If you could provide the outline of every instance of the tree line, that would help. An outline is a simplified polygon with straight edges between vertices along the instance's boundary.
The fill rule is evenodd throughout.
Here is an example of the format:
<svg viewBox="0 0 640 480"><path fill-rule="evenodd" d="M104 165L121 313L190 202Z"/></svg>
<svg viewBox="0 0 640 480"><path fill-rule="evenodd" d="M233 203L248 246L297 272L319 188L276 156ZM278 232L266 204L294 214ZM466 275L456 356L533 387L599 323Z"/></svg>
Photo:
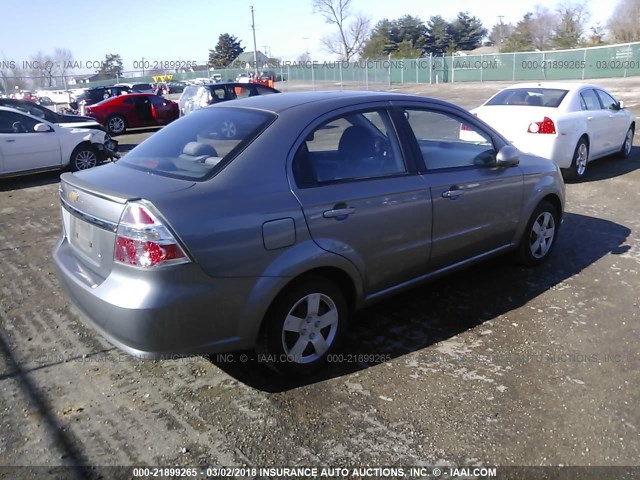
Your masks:
<svg viewBox="0 0 640 480"><path fill-rule="evenodd" d="M538 4L534 6L515 24L505 23L501 19L488 30L478 18L464 11L458 13L456 17L448 20L439 15L432 16L425 22L417 16L407 14L396 19L382 19L370 29L370 20L365 14L354 12L352 0L312 0L312 9L322 15L326 22L334 26L334 31L321 40L328 52L337 54L340 60L348 61L357 57L370 58L391 56L398 58L413 58L472 50L482 46L491 46L500 52L506 52L565 49L640 41L640 0L620 0L605 25L598 23L589 27L590 13L585 0L562 0L554 11Z"/></svg>

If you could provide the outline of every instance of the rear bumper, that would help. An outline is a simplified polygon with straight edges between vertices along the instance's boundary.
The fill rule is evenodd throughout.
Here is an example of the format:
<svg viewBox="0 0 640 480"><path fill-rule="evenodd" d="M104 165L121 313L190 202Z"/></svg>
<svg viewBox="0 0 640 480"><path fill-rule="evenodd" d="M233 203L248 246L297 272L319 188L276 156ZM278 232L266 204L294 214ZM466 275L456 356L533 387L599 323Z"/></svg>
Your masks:
<svg viewBox="0 0 640 480"><path fill-rule="evenodd" d="M99 279L78 260L67 240L63 237L55 245L53 255L58 277L70 300L85 322L118 348L132 355L147 359L171 358L177 355L192 355L223 352L253 348L262 315L249 315L244 303L257 280L253 278L232 278L216 279L205 275L196 264L179 265L151 272L136 272L136 277L132 276L131 267L116 264L111 274L105 279Z"/></svg>
<svg viewBox="0 0 640 480"><path fill-rule="evenodd" d="M575 146L567 137L555 135L535 134L524 134L510 139L515 147L524 152L552 160L557 165L562 168L569 168L572 162Z"/></svg>

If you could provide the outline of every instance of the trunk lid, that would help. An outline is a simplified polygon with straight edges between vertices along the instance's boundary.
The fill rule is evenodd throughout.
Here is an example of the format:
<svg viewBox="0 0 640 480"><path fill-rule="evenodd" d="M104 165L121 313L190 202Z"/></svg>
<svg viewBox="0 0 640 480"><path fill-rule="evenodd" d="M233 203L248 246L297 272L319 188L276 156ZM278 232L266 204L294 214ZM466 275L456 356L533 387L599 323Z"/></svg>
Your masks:
<svg viewBox="0 0 640 480"><path fill-rule="evenodd" d="M110 273L113 262L117 226L123 211L128 201L143 199L151 201L155 198L192 187L195 182L154 175L115 164L110 164L72 174L67 172L61 176L60 195L64 233L75 253L87 269L83 274L90 284L99 284Z"/></svg>

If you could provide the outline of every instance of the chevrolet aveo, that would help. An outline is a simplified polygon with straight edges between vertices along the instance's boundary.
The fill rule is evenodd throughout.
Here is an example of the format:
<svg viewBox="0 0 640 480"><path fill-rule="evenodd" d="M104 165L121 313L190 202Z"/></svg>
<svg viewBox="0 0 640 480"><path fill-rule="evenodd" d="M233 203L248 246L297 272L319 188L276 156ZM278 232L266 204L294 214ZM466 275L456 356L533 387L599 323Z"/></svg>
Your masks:
<svg viewBox="0 0 640 480"><path fill-rule="evenodd" d="M308 373L323 363L344 333L351 312L395 292L491 256L512 251L523 265L542 264L553 250L564 211L564 185L558 168L551 161L522 153L481 120L458 107L442 101L408 95L366 92L306 92L254 97L197 110L155 134L118 161L95 169L61 176L60 195L64 233L53 251L58 274L71 300L90 325L123 351L145 358L257 349L276 371L295 374ZM228 138L222 130L230 122L237 126L235 138ZM462 129L475 132L474 141L461 140Z"/></svg>

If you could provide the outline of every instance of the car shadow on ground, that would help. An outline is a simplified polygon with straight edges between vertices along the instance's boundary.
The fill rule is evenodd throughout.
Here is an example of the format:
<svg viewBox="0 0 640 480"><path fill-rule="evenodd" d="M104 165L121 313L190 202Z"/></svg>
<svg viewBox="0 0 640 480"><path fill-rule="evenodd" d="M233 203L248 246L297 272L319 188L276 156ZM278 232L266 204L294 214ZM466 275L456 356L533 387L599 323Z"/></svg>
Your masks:
<svg viewBox="0 0 640 480"><path fill-rule="evenodd" d="M58 170L46 172L2 179L0 179L0 192L5 192L22 189L53 184L60 182L60 176L62 172Z"/></svg>
<svg viewBox="0 0 640 480"><path fill-rule="evenodd" d="M625 159L621 159L615 155L604 157L589 163L585 176L579 183L585 183L598 181L625 175L634 171L640 169L640 147L633 147L629 157Z"/></svg>
<svg viewBox="0 0 640 480"><path fill-rule="evenodd" d="M367 308L356 314L352 321L346 340L336 356L344 361L331 363L313 376L296 379L288 379L273 373L258 361L256 354L247 352L226 356L213 355L209 357L211 362L236 379L256 389L268 392L280 392L329 379L347 375L431 346L522 306L553 287L577 274L606 255L619 255L631 248L624 243L632 230L626 227L607 220L571 213L567 213L565 218L555 250L548 262L538 268L526 268L515 265L510 255L497 258L413 289Z"/></svg>

